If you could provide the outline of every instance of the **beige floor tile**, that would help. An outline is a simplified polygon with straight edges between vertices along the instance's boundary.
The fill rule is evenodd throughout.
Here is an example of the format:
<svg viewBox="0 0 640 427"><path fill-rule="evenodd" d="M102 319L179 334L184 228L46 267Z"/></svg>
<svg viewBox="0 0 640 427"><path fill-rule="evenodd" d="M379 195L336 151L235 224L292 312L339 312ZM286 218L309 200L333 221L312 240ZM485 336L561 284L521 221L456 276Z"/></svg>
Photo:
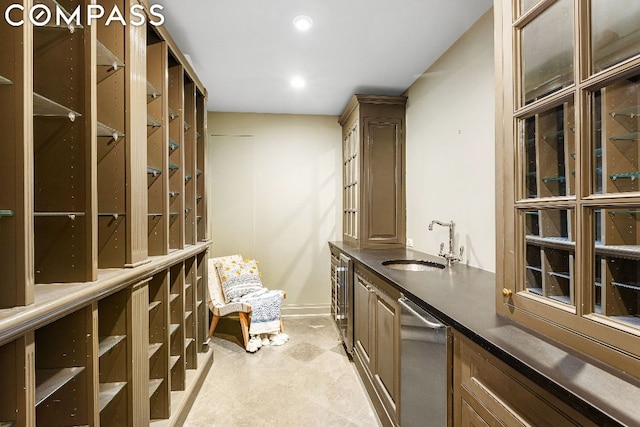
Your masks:
<svg viewBox="0 0 640 427"><path fill-rule="evenodd" d="M208 375L184 425L188 427L221 426L227 427L242 426L315 426L375 427L380 425L353 364L348 358L340 342L337 330L329 316L285 318L285 331L290 337L290 341L282 346L267 346L252 354L245 352L241 345L239 322L233 318L221 319L211 343L214 351L214 363Z"/></svg>

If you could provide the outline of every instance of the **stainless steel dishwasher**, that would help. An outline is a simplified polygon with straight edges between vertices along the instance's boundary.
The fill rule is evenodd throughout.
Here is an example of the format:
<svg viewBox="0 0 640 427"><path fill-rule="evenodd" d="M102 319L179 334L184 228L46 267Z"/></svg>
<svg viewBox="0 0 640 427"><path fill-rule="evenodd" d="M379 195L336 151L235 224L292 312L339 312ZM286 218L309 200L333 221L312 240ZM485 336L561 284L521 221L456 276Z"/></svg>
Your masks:
<svg viewBox="0 0 640 427"><path fill-rule="evenodd" d="M424 427L444 427L448 425L451 400L451 341L450 327L406 298L402 296L398 301L401 308L401 347L400 351L401 367L400 422L403 427L419 426Z"/></svg>

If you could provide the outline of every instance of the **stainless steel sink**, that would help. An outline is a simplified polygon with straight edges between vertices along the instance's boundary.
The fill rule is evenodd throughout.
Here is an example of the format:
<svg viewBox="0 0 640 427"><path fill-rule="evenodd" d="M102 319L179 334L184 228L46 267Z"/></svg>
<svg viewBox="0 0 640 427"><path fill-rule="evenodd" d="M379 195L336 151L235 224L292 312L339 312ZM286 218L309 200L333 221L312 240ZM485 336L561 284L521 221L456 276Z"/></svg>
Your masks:
<svg viewBox="0 0 640 427"><path fill-rule="evenodd" d="M389 260L382 262L382 265L392 269L408 271L431 271L435 270L444 269L446 265L435 262L423 260L404 260Z"/></svg>

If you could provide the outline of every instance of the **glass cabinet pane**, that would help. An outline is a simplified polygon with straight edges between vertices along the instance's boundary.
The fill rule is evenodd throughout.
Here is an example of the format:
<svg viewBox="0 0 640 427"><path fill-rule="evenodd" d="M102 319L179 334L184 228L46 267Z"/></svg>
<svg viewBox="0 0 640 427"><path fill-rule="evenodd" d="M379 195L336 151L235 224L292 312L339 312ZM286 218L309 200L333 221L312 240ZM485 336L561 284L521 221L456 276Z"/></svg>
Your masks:
<svg viewBox="0 0 640 427"><path fill-rule="evenodd" d="M573 57L574 53L573 20L573 0L559 0L552 5L522 29L521 34L522 76L522 95L525 105L570 85L574 82L573 75L574 70Z"/></svg>
<svg viewBox="0 0 640 427"><path fill-rule="evenodd" d="M520 15L524 14L525 13L529 10L536 4L541 0L520 0Z"/></svg>
<svg viewBox="0 0 640 427"><path fill-rule="evenodd" d="M597 72L635 55L640 52L640 3L636 0L591 0L591 34L592 66L593 72Z"/></svg>
<svg viewBox="0 0 640 427"><path fill-rule="evenodd" d="M612 193L640 191L638 180L640 176L640 157L638 144L640 140L640 76L635 76L614 83L591 94L592 137L593 193Z"/></svg>
<svg viewBox="0 0 640 427"><path fill-rule="evenodd" d="M522 152L521 158L523 162L523 197L526 198L567 196L575 194L575 165L576 161L574 107L573 102L567 102L536 115L520 121L521 146Z"/></svg>
<svg viewBox="0 0 640 427"><path fill-rule="evenodd" d="M522 291L570 305L574 305L574 264L575 242L573 237L574 233L574 209L549 209L531 210L520 211L523 216L525 233L524 240L525 249L524 254L524 283Z"/></svg>
<svg viewBox="0 0 640 427"><path fill-rule="evenodd" d="M601 209L599 215L594 215L595 221L595 249L593 303L592 311L625 323L640 327L640 207L621 206L616 208Z"/></svg>

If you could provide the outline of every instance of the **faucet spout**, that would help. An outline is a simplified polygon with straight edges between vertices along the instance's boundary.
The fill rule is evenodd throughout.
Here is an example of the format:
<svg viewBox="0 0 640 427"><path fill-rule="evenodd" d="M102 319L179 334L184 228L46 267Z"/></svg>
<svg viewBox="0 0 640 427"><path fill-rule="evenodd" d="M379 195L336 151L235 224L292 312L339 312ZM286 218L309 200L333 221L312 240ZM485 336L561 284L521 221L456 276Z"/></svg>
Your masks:
<svg viewBox="0 0 640 427"><path fill-rule="evenodd" d="M454 252L454 248L455 224L453 220L449 222L444 222L437 220L432 220L428 226L428 230L431 231L433 230L433 225L436 224L445 227L449 228L449 249L448 253L444 253L443 246L444 248L444 242L441 246L439 256L443 257L447 260L447 264L450 265L454 262L462 260L462 256L464 249L462 246L460 249L460 254L458 257Z"/></svg>

